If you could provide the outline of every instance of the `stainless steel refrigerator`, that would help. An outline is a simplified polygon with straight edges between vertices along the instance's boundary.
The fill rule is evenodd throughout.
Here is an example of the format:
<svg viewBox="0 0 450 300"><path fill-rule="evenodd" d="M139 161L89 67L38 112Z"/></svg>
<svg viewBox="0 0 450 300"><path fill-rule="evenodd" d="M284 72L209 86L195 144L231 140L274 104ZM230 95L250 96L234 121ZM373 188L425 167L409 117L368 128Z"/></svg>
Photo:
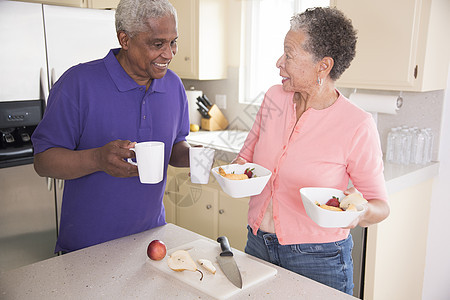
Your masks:
<svg viewBox="0 0 450 300"><path fill-rule="evenodd" d="M353 296L358 298L363 299L364 293L364 284L365 266L365 262L366 242L367 228L363 228L358 226L358 227L352 229L351 232L354 244L352 255L353 262L354 266L354 272L353 276L354 280L354 285Z"/></svg>
<svg viewBox="0 0 450 300"><path fill-rule="evenodd" d="M29 137L40 119L36 121L37 114L41 118L44 111L50 87L68 68L79 63L105 57L109 49L119 47L116 37L114 22L114 11L46 5L42 4L0 0L0 31L8 35L3 39L0 51L0 175L0 273L18 267L52 257L57 235L59 214L63 188L63 181L50 178L41 178L35 172L33 166L33 150Z"/></svg>

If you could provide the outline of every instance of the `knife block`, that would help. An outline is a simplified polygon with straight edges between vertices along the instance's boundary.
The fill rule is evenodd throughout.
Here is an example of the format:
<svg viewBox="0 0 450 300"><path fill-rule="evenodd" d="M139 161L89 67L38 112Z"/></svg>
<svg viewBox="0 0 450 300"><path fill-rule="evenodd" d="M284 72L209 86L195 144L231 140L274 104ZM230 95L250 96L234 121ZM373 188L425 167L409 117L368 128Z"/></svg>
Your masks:
<svg viewBox="0 0 450 300"><path fill-rule="evenodd" d="M218 107L217 107L214 103L209 110L208 114L210 117L209 119L203 118L201 120L201 127L203 130L214 131L219 130L223 130L227 128L229 124L228 121Z"/></svg>

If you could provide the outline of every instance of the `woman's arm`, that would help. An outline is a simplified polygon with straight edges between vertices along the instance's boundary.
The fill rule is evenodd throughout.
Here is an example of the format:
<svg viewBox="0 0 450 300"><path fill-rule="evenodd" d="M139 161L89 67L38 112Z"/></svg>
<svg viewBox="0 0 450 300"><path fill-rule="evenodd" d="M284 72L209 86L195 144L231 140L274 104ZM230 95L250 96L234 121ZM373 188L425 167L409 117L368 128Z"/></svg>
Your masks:
<svg viewBox="0 0 450 300"><path fill-rule="evenodd" d="M357 226L366 227L378 223L382 221L388 217L390 213L390 208L388 202L383 200L377 199L371 199L366 203L362 205L365 206L365 212L353 221L347 228L353 228ZM344 192L344 194L348 195L352 193L359 192L353 187Z"/></svg>

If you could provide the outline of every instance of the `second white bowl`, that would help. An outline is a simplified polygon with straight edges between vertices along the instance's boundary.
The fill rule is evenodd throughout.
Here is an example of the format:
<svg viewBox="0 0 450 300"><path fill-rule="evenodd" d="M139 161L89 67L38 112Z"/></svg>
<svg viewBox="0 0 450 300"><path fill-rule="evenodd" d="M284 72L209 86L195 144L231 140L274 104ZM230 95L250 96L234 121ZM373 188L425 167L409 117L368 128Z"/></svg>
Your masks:
<svg viewBox="0 0 450 300"><path fill-rule="evenodd" d="M341 227L346 227L364 211L364 206L357 206L357 211L332 211L320 207L315 203L316 201L321 204L326 204L327 201L334 196L339 198L340 202L345 196L342 190L331 188L310 187L300 188L301 197L307 214L315 223L322 227L336 228Z"/></svg>

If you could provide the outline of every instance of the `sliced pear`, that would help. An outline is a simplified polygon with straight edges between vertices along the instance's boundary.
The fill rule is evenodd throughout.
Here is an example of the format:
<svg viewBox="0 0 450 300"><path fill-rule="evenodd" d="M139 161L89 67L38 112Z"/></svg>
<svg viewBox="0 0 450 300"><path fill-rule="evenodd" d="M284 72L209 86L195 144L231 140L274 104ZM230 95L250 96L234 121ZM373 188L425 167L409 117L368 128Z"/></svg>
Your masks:
<svg viewBox="0 0 450 300"><path fill-rule="evenodd" d="M212 262L206 259L198 259L198 263L203 267L211 273L215 275L216 269L212 263Z"/></svg>
<svg viewBox="0 0 450 300"><path fill-rule="evenodd" d="M359 193L355 193L351 194L342 199L342 200L340 203L340 207L345 210L347 210L352 203L355 207L356 207L365 203L367 203L367 200L362 197Z"/></svg>
<svg viewBox="0 0 450 300"><path fill-rule="evenodd" d="M331 206L324 204L319 205L321 208L333 211L342 211L344 210L338 207L332 206Z"/></svg>
<svg viewBox="0 0 450 300"><path fill-rule="evenodd" d="M355 211L356 213L357 209L356 206L353 204L349 204L349 205L346 210L347 211Z"/></svg>
<svg viewBox="0 0 450 300"><path fill-rule="evenodd" d="M203 273L198 269L196 264L187 251L183 250L177 250L169 256L167 260L168 264L169 267L173 270L179 272L186 270L193 271L197 271L201 273L201 277L200 280L204 279L203 278Z"/></svg>

